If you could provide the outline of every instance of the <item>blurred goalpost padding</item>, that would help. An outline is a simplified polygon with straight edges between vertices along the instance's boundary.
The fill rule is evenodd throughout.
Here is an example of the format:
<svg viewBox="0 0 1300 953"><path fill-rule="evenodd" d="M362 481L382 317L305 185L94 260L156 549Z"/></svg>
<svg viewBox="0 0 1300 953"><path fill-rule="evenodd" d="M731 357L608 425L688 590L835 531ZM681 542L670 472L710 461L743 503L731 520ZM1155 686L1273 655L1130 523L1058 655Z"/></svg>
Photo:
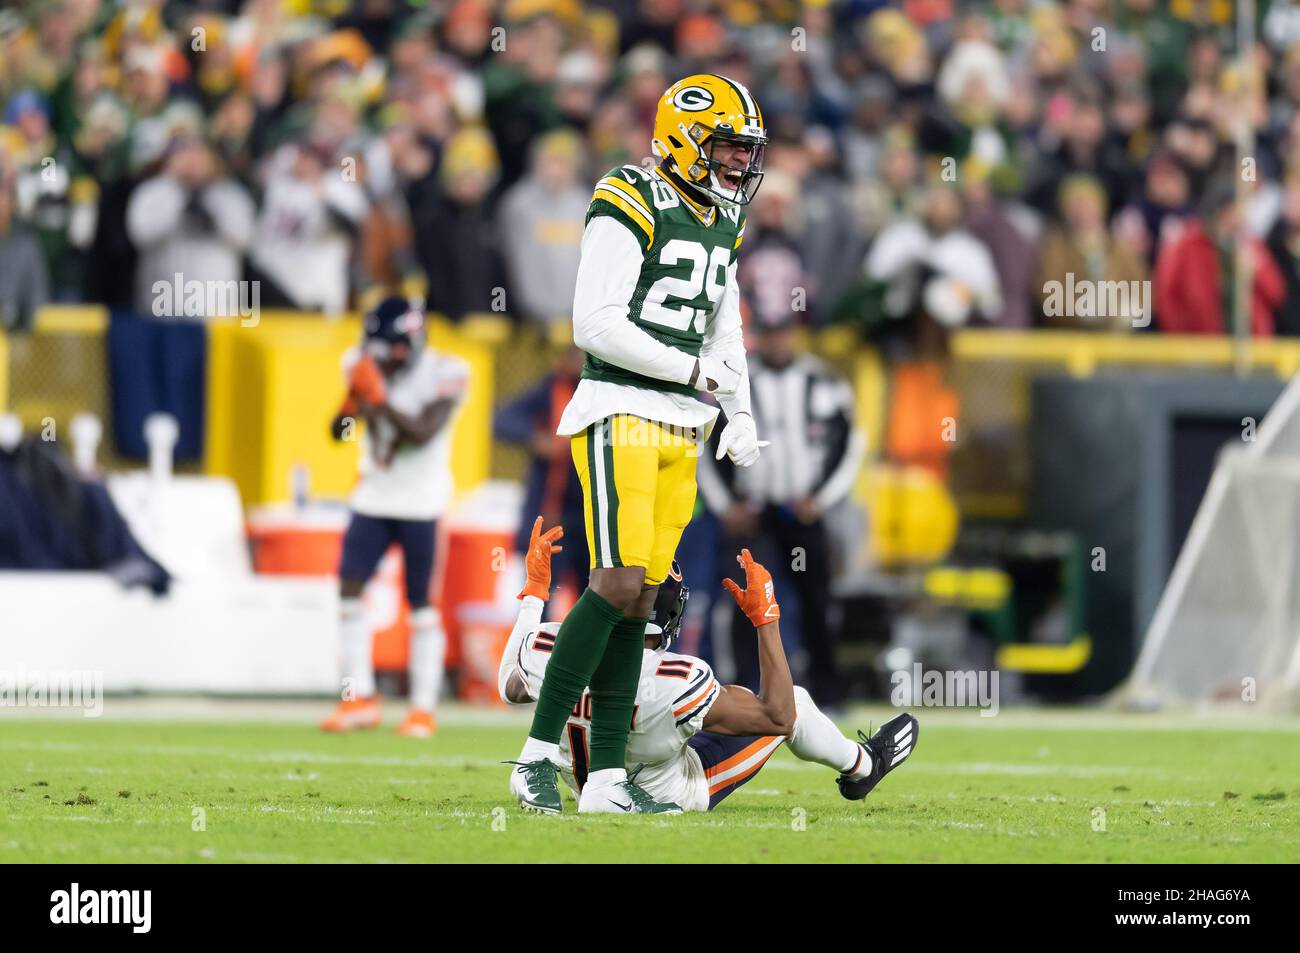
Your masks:
<svg viewBox="0 0 1300 953"><path fill-rule="evenodd" d="M1297 375L1285 389L1258 429L1255 441L1224 449L1153 617L1132 676L1119 695L1121 701L1143 706L1166 702L1258 702L1271 709L1300 709L1300 492L1300 379Z"/></svg>

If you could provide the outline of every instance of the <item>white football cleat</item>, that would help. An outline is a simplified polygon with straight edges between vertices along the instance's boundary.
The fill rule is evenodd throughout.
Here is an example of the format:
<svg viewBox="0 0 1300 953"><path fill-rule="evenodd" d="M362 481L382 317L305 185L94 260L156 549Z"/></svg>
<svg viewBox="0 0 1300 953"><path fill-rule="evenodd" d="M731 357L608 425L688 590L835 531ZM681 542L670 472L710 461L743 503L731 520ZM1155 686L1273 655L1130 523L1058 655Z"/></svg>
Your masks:
<svg viewBox="0 0 1300 953"><path fill-rule="evenodd" d="M660 802L624 773L619 771L620 776L604 781L588 781L583 787L579 798L578 813L649 814L682 814L682 808L674 802Z"/></svg>
<svg viewBox="0 0 1300 953"><path fill-rule="evenodd" d="M547 814L562 814L562 802L558 784L558 769L550 760L543 758L526 762L519 761L509 762L515 766L510 775L510 790L525 811Z"/></svg>

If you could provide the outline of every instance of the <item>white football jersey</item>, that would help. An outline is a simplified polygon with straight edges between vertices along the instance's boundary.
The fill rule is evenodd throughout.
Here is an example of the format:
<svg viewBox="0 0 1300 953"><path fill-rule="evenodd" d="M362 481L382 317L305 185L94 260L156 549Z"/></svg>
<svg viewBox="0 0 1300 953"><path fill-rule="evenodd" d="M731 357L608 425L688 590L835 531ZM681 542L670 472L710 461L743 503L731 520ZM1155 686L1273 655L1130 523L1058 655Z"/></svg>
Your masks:
<svg viewBox="0 0 1300 953"><path fill-rule="evenodd" d="M298 153L295 146L285 146L274 154L263 194L250 256L252 262L293 299L295 308L339 314L345 310L349 291L349 263L354 240L334 217L341 216L359 227L371 204L361 183L326 173L317 184L299 180L292 169Z"/></svg>
<svg viewBox="0 0 1300 953"><path fill-rule="evenodd" d="M700 658L646 649L644 653L626 756L629 773L641 765L635 781L658 800L675 802L688 811L707 811L710 786L699 758L687 741L702 729L705 717L722 690L710 666ZM560 743L563 778L576 793L588 774L591 698L585 691L567 721ZM524 680L530 701L536 700L560 623L544 623L529 630L518 644L507 647L508 656L513 650L513 668Z"/></svg>
<svg viewBox="0 0 1300 953"><path fill-rule="evenodd" d="M450 460L453 417L430 441L422 445L399 443L396 427L383 418L364 428L359 479L350 501L353 511L367 516L412 520L426 520L439 518L451 500L453 485ZM462 401L468 386L468 367L458 358L426 348L410 365L387 380L388 403L406 415L419 415L431 403L444 397ZM343 364L345 379L361 354L355 347L345 354Z"/></svg>

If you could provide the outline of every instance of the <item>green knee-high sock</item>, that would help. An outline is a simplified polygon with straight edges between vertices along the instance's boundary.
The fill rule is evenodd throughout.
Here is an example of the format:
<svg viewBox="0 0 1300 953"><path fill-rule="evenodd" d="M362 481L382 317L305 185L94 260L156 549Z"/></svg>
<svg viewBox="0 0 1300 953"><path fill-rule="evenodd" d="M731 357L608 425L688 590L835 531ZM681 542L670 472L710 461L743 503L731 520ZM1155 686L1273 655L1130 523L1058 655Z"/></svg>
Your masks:
<svg viewBox="0 0 1300 953"><path fill-rule="evenodd" d="M590 771L625 767L625 751L635 705L636 693L640 678L647 618L624 617L612 630L604 655L590 680L592 707L590 742Z"/></svg>
<svg viewBox="0 0 1300 953"><path fill-rule="evenodd" d="M605 652L613 629L622 617L621 612L588 588L570 610L559 629L537 701L530 737L544 742L558 743L565 724L575 705L589 684Z"/></svg>

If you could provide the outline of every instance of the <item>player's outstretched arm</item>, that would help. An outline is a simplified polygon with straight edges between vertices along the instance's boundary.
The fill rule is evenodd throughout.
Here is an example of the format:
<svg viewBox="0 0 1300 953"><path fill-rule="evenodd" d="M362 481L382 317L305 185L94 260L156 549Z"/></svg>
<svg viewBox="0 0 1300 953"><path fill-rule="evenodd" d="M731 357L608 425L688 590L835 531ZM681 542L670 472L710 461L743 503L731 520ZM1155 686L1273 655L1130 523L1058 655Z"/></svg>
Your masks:
<svg viewBox="0 0 1300 953"><path fill-rule="evenodd" d="M754 561L749 549L743 549L737 560L745 571L746 585L743 590L731 579L722 582L755 627L759 645L760 687L757 695L740 686L725 686L704 720L704 729L718 734L736 736L790 735L794 729L796 710L793 680L781 641L778 622L780 613L771 577L766 568Z"/></svg>
<svg viewBox="0 0 1300 953"><path fill-rule="evenodd" d="M498 687L500 697L508 704L524 704L534 701L540 684L539 678L534 685L522 661L522 649L527 638L538 630L545 603L549 598L551 578L551 554L563 551L558 542L563 536L563 527L557 526L542 533L543 517L537 516L533 527L525 560L527 580L518 597L521 601L521 607L499 664Z"/></svg>

